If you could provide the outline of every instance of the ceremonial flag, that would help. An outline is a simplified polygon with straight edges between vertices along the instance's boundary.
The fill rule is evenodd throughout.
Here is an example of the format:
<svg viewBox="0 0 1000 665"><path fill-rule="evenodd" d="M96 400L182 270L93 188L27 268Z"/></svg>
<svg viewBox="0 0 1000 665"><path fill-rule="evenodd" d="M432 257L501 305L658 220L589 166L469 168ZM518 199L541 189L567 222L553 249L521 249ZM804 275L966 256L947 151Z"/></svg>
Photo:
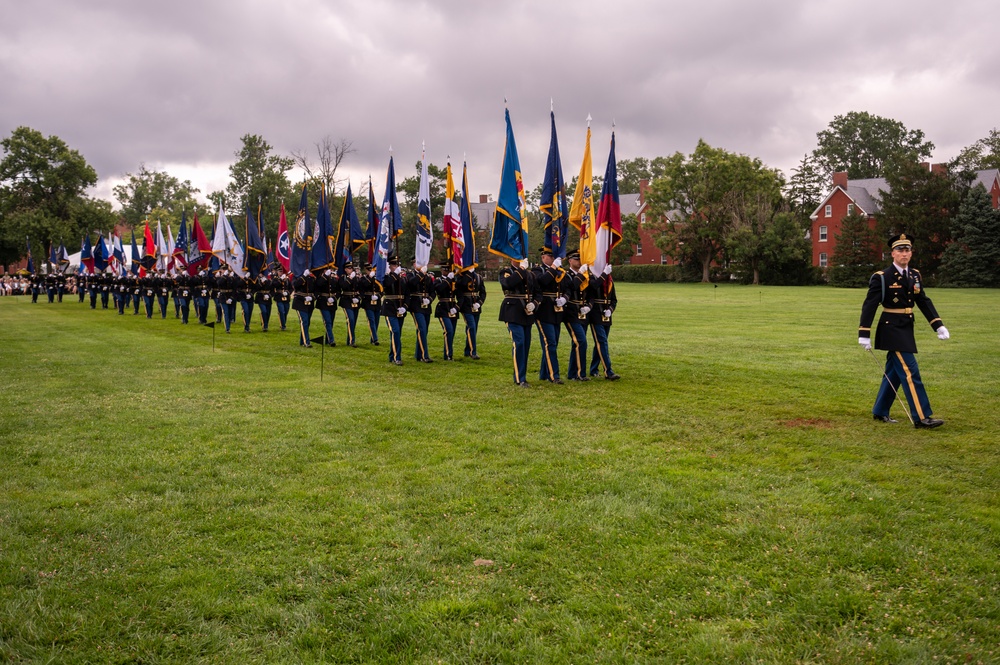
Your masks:
<svg viewBox="0 0 1000 665"><path fill-rule="evenodd" d="M313 246L313 228L309 218L308 209L307 190L305 182L302 187L301 197L293 234L290 257L290 269L294 276L302 276L309 272L311 251Z"/></svg>
<svg viewBox="0 0 1000 665"><path fill-rule="evenodd" d="M431 209L428 174L428 167L425 154L422 150L421 171L418 193L415 257L416 266L425 266L429 264L432 245Z"/></svg>
<svg viewBox="0 0 1000 665"><path fill-rule="evenodd" d="M81 246L81 258L80 269L81 273L84 272L85 267L88 274L94 274L95 262L92 245L88 233L83 238ZM103 241L98 241L102 244L103 244Z"/></svg>
<svg viewBox="0 0 1000 665"><path fill-rule="evenodd" d="M344 205L340 218L334 255L337 268L341 270L346 262L351 260L351 256L357 249L365 244L352 194L351 186L349 182Z"/></svg>
<svg viewBox="0 0 1000 665"><path fill-rule="evenodd" d="M614 131L612 131L610 152L605 172L601 195L596 218L596 254L593 265L594 274L599 274L610 261L611 252L614 247L621 242L622 237L621 214L617 178Z"/></svg>
<svg viewBox="0 0 1000 665"><path fill-rule="evenodd" d="M65 272L70 265L70 261L68 253L64 245L61 243L57 252L57 260L60 272Z"/></svg>
<svg viewBox="0 0 1000 665"><path fill-rule="evenodd" d="M475 241L475 228L472 215L467 173L467 164L463 162L463 176L462 195L460 209L462 232L465 244L463 250L461 267L462 271L467 271L477 267L478 256Z"/></svg>
<svg viewBox="0 0 1000 665"><path fill-rule="evenodd" d="M446 187L442 228L447 262L449 270L462 270L462 255L465 243L462 225L460 207L457 201L450 161L446 168Z"/></svg>
<svg viewBox="0 0 1000 665"><path fill-rule="evenodd" d="M104 241L103 237L99 235L99 240L92 250L93 264L93 271L102 272L108 267L111 254L108 250L107 246ZM85 257L81 254L81 263Z"/></svg>
<svg viewBox="0 0 1000 665"><path fill-rule="evenodd" d="M157 222L156 244L157 260L156 265L158 270L167 270L171 264L169 246L164 237L159 219Z"/></svg>
<svg viewBox="0 0 1000 665"><path fill-rule="evenodd" d="M141 265L141 261L135 237L134 230L131 230L131 252L130 271L132 275L140 274Z"/></svg>
<svg viewBox="0 0 1000 665"><path fill-rule="evenodd" d="M391 155L387 175L385 193L383 199L380 217L375 258L376 280L381 284L384 278L387 267L387 263L392 241L402 233L402 215L399 207L395 184L394 167L393 159Z"/></svg>
<svg viewBox="0 0 1000 665"><path fill-rule="evenodd" d="M272 270L276 270L277 264L272 244L268 243L267 250L267 258L264 270L264 273L270 277Z"/></svg>
<svg viewBox="0 0 1000 665"><path fill-rule="evenodd" d="M186 216L186 211L182 211L182 217L181 226L175 242L172 254L174 258L174 263L175 267L186 268L189 245Z"/></svg>
<svg viewBox="0 0 1000 665"><path fill-rule="evenodd" d="M375 203L375 199L372 184L371 177L369 177L369 189L367 219L367 227L364 238L368 245L368 262L372 263L374 256L379 224L379 213Z"/></svg>
<svg viewBox="0 0 1000 665"><path fill-rule="evenodd" d="M27 259L27 263L26 268L29 274L34 274L35 271L30 244L30 239L26 235Z"/></svg>
<svg viewBox="0 0 1000 665"><path fill-rule="evenodd" d="M277 244L275 253L278 262L287 273L290 268L291 246L284 203L281 204L279 219Z"/></svg>
<svg viewBox="0 0 1000 665"><path fill-rule="evenodd" d="M193 240L190 244L190 257L188 261L188 271L189 275L194 275L207 266L209 262L214 256L212 253L212 245L204 233L197 215L197 211L195 211L192 227L191 235Z"/></svg>
<svg viewBox="0 0 1000 665"><path fill-rule="evenodd" d="M266 262L266 249L261 239L259 226L248 205L246 213L246 250L245 259L243 267L252 279L256 279L260 273Z"/></svg>
<svg viewBox="0 0 1000 665"><path fill-rule="evenodd" d="M143 247L143 255L140 261L141 266L144 270L140 275L144 275L146 271L152 269L157 261L157 247L147 220L145 224Z"/></svg>
<svg viewBox="0 0 1000 665"><path fill-rule="evenodd" d="M592 167L590 143L591 131L588 123L584 155L580 173L577 182L569 217L569 223L579 230L580 236L580 244L579 248L581 264L586 265L593 271L597 251L593 212ZM583 287L585 288L590 279L585 274Z"/></svg>
<svg viewBox="0 0 1000 665"><path fill-rule="evenodd" d="M514 137L509 114L509 110L505 109L506 129L506 141L498 199L494 218L489 251L512 260L525 260L529 254L528 241L528 230L524 189Z"/></svg>
<svg viewBox="0 0 1000 665"><path fill-rule="evenodd" d="M49 261L50 269L55 267L57 260L56 249L53 243L50 241Z"/></svg>
<svg viewBox="0 0 1000 665"><path fill-rule="evenodd" d="M117 261L122 271L124 271L125 257L120 235L116 231L112 236L112 232L109 232L109 237L112 241L112 251L108 258Z"/></svg>
<svg viewBox="0 0 1000 665"><path fill-rule="evenodd" d="M244 253L242 245L225 213L222 201L220 199L213 239L212 253L220 262L229 266L238 276L243 277L244 273L243 265L244 261Z"/></svg>
<svg viewBox="0 0 1000 665"><path fill-rule="evenodd" d="M551 126L551 134L549 150L539 207L545 232L544 246L552 251L554 257L565 258L569 214L557 137L554 112L550 110Z"/></svg>
<svg viewBox="0 0 1000 665"><path fill-rule="evenodd" d="M335 265L332 245L333 235L332 225L325 184L321 189L310 261L310 271L322 270Z"/></svg>

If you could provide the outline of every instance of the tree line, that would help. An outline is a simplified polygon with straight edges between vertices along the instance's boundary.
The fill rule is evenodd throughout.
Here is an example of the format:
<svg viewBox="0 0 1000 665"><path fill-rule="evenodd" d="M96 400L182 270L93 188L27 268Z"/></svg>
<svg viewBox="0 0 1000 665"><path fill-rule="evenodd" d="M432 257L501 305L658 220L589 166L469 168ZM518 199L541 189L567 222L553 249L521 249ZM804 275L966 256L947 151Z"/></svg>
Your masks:
<svg viewBox="0 0 1000 665"><path fill-rule="evenodd" d="M756 158L699 142L692 153L618 160L619 192L638 193L641 180L649 180L645 226L659 248L678 262L681 279L708 281L730 275L746 283L805 284L820 282L826 277L811 265L810 216L831 187L832 173L845 170L851 179L884 178L888 185L874 231L860 213L844 220L828 276L832 284L861 285L881 261L882 239L902 230L915 237L915 261L930 280L958 286L1000 286L1000 219L990 204L989 194L973 186L976 170L1000 167L1000 130L964 148L941 174L919 166L935 149L922 131L907 129L901 122L860 111L835 117L817 136L817 143L788 177ZM42 256L49 243L65 242L70 249L86 233L108 231L120 222L135 228L148 218L176 228L183 216L213 217L220 199L232 218L241 218L248 206L256 216L259 205L270 239L275 237L282 203L293 219L299 203L300 183L292 183L288 174L295 166L303 171L313 193L327 186L332 220L336 225L347 192L336 171L354 148L349 140L326 137L314 144L315 151L279 155L261 135L245 134L229 168L230 182L224 190L207 194L208 204L191 182L141 164L112 190L121 210L113 211L110 203L85 194L97 181L97 173L79 153L54 136L47 137L29 127L19 127L0 142L4 152L0 167L0 261L6 266L26 255L25 237L33 239L35 256ZM397 183L405 228L397 250L404 261L413 253L419 176L413 175ZM623 239L611 260L624 264L639 241L638 221L633 214L623 218ZM542 246L542 232L538 207L541 184L528 196L531 246ZM445 168L428 163L432 209L443 209ZM363 226L368 206L367 186L352 192ZM488 233L477 233L481 257L486 252ZM568 197L575 191L576 177L566 185ZM600 195L601 178L594 177L595 198ZM460 188L461 169L453 174Z"/></svg>

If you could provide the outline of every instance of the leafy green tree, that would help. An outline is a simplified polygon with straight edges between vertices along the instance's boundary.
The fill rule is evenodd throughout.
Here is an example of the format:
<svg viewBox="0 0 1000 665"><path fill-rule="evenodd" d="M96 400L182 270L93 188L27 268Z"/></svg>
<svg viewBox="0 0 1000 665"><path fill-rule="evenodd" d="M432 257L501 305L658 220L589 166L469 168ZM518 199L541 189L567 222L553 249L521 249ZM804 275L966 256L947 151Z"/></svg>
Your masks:
<svg viewBox="0 0 1000 665"><path fill-rule="evenodd" d="M918 162L929 157L934 148L933 142L925 141L922 130L908 130L901 122L863 112L853 112L835 116L826 129L817 134L818 146L813 152L813 156L827 179L834 171L846 171L850 179L886 177L886 167L892 159Z"/></svg>
<svg viewBox="0 0 1000 665"><path fill-rule="evenodd" d="M616 163L617 170L619 191L623 193L639 193L641 180L652 180L652 173L649 160L643 157L637 157L632 159L620 160Z"/></svg>
<svg viewBox="0 0 1000 665"><path fill-rule="evenodd" d="M147 215L175 225L181 220L184 210L190 217L196 210L201 216L209 212L207 206L197 203L195 196L200 190L194 187L189 180L181 181L164 171L150 170L142 162L137 172L124 174L125 183L113 187L113 192L121 207L120 215L127 225L135 227L147 219Z"/></svg>
<svg viewBox="0 0 1000 665"><path fill-rule="evenodd" d="M789 204L792 211L799 215L807 217L818 207L829 186L829 178L816 158L811 155L805 155L797 168L793 169L792 174L785 188L785 197Z"/></svg>
<svg viewBox="0 0 1000 665"><path fill-rule="evenodd" d="M422 163L418 161L415 167L416 173L398 182L397 189L403 220L403 233L397 240L397 249L401 262L408 266L415 254L420 174ZM439 256L439 241L441 233L447 173L445 169L428 162L428 185L431 209L431 225L434 236L430 261L432 265L443 260L443 255Z"/></svg>
<svg viewBox="0 0 1000 665"><path fill-rule="evenodd" d="M887 237L903 231L914 238L912 261L925 277L931 277L936 273L942 252L951 239L951 218L957 213L961 199L954 178L945 173L933 172L909 159L903 158L894 161L887 171L886 181L890 188L882 197L877 229L882 237Z"/></svg>
<svg viewBox="0 0 1000 665"><path fill-rule="evenodd" d="M989 135L962 149L957 157L949 163L949 171L959 176L968 182L972 181L976 171L987 169L1000 169L1000 130L995 128L990 131Z"/></svg>
<svg viewBox="0 0 1000 665"><path fill-rule="evenodd" d="M712 147L701 139L690 157L677 153L662 162L665 174L653 182L647 196L650 218L657 221L648 223L650 230L658 234L656 245L682 263L696 261L701 269L701 282L710 282L711 265L721 259L733 218L733 196L741 194L752 198L758 192L780 192L780 174L768 168L758 159Z"/></svg>
<svg viewBox="0 0 1000 665"><path fill-rule="evenodd" d="M613 264L618 265L627 264L635 251L635 246L641 241L638 230L638 218L633 214L627 214L622 216L622 237L621 241L612 251L611 260Z"/></svg>
<svg viewBox="0 0 1000 665"><path fill-rule="evenodd" d="M1000 212L993 209L990 195L980 183L968 191L960 206L958 213L952 221L954 240L944 250L940 270L942 283L950 286L967 287L1000 287Z"/></svg>
<svg viewBox="0 0 1000 665"><path fill-rule="evenodd" d="M865 287L881 258L879 247L878 236L870 227L868 217L856 211L842 218L841 233L835 236L836 246L831 257L831 267L829 271L829 283L834 286L843 287Z"/></svg>
<svg viewBox="0 0 1000 665"><path fill-rule="evenodd" d="M752 284L760 284L760 269L768 248L767 244L768 232L773 225L776 216L782 209L781 188L783 184L783 177L776 170L762 169L759 178L747 182L743 188L731 191L727 197L727 204L730 210L731 221L725 237L725 248L730 259L752 276Z"/></svg>
<svg viewBox="0 0 1000 665"><path fill-rule="evenodd" d="M70 149L65 142L55 136L46 137L39 131L21 126L0 142L4 153L0 166L0 235L7 249L4 259L22 257L25 252L25 237L31 237L36 266L40 264L50 243L64 243L69 251L73 251L83 234L95 229L105 231L114 224L109 205L104 205L85 195L86 190L97 183L97 174L78 151Z"/></svg>
<svg viewBox="0 0 1000 665"><path fill-rule="evenodd" d="M765 230L762 241L763 249L759 272L761 283L773 285L805 285L818 283L820 277L819 271L812 266L812 243L806 238L805 231L810 225L808 219L792 212L778 212Z"/></svg>

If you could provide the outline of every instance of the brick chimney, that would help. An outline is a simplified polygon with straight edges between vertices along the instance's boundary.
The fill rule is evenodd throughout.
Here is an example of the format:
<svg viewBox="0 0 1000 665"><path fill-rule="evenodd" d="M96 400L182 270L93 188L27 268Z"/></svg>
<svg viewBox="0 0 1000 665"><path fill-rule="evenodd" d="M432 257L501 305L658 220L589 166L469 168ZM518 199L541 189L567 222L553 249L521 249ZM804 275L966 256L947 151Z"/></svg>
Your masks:
<svg viewBox="0 0 1000 665"><path fill-rule="evenodd" d="M839 187L846 191L847 187L848 175L846 171L839 172L835 172L833 175L833 187Z"/></svg>
<svg viewBox="0 0 1000 665"><path fill-rule="evenodd" d="M484 203L488 203L489 195L487 194L480 194L479 199L479 203L484 204Z"/></svg>
<svg viewBox="0 0 1000 665"><path fill-rule="evenodd" d="M930 171L931 169L931 165L930 163L925 161L926 162L920 162L919 165L922 169Z"/></svg>
<svg viewBox="0 0 1000 665"><path fill-rule="evenodd" d="M644 202L646 193L649 189L650 183L648 179L641 179L639 185L640 183L640 201Z"/></svg>
<svg viewBox="0 0 1000 665"><path fill-rule="evenodd" d="M933 174L943 175L947 175L948 171L948 167L947 163L939 163L937 164L932 164L930 169Z"/></svg>

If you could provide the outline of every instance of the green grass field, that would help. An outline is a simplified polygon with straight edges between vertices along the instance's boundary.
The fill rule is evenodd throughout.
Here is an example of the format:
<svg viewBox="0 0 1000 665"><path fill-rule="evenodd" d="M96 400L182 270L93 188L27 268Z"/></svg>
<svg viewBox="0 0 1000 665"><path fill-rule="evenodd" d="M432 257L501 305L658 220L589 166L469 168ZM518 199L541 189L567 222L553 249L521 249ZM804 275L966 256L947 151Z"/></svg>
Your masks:
<svg viewBox="0 0 1000 665"><path fill-rule="evenodd" d="M870 411L882 368L855 343L861 290L619 284L619 306L610 340L619 381L513 386L507 332L496 319L497 289L492 286L481 328L481 361L415 363L412 322L404 328L404 367L389 366L385 346L326 349L324 381L320 382L320 349L300 350L295 332L218 334L214 353L211 329L164 320L98 310L71 301L53 305L0 297L0 660L11 662L322 662L499 663L644 662L927 663L1000 662L1000 393L997 364L1000 292L935 289L931 294L953 338L941 343L922 319L918 327L921 369L940 430L914 430L897 404L895 426L872 422ZM432 321L433 356L441 358L439 326ZM540 354L536 338L529 361L536 378ZM565 332L560 352L564 373L570 347Z"/></svg>

